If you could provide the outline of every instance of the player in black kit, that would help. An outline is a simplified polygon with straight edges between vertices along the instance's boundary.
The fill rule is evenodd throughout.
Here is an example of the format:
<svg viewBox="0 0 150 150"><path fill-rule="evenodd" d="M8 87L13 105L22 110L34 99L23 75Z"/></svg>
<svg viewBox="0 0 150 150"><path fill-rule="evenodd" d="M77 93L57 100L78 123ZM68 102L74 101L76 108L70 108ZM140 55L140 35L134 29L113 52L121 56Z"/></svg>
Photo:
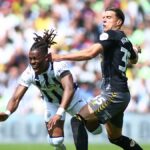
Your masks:
<svg viewBox="0 0 150 150"><path fill-rule="evenodd" d="M125 18L123 13L120 9L116 8L110 8L104 11L103 18L103 25L104 31L99 37L99 42L94 44L88 48L75 53L63 55L53 54L49 55L53 61L70 60L78 61L91 59L95 57L99 54L101 54L103 59L101 63L103 80L101 90L102 88L102 93L89 102L77 115L72 118L71 122L72 128L74 135L74 140L77 150L88 150L88 144L87 137L84 126L87 120L91 120L97 118L99 122L105 125L108 136L109 141L114 144L119 146L125 150L143 150L134 140L123 135L122 134L123 118L124 112L130 100L130 94L127 81L126 72L127 64L129 63L133 64L137 63L138 59L138 52L140 52L140 48L136 47L133 48L132 44L128 39L125 34L121 29ZM85 139L82 141L81 137Z"/></svg>

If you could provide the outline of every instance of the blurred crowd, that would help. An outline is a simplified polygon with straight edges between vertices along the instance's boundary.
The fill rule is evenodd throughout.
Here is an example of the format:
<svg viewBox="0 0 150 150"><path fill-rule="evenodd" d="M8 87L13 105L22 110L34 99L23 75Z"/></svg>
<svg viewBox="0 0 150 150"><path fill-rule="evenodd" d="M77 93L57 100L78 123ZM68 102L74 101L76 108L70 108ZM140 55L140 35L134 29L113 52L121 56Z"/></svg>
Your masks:
<svg viewBox="0 0 150 150"><path fill-rule="evenodd" d="M127 71L127 75L129 79L129 85L132 97L129 105L126 111L131 112L146 113L150 112L150 39L149 37L150 33L150 0L0 0L0 111L4 110L9 99L14 91L15 87L16 87L18 78L28 64L28 53L33 42L34 33L38 33L41 34L44 30L54 28L58 32L55 41L58 43L49 50L61 53L69 53L73 51L78 51L83 48L87 47L93 43L98 41L99 35L103 31L101 22L102 16L102 12L108 7L114 6L120 8L124 11L126 19L123 29L126 33L133 44L141 46L142 52L139 56L139 63L133 66L129 65ZM70 62L70 66L75 78L79 84L83 92L89 99L99 94L100 94L101 76L100 57L97 57L89 61L75 62ZM33 111L40 114L43 112L41 97L39 90L34 87L31 87L23 98L18 111L24 114L29 113Z"/></svg>

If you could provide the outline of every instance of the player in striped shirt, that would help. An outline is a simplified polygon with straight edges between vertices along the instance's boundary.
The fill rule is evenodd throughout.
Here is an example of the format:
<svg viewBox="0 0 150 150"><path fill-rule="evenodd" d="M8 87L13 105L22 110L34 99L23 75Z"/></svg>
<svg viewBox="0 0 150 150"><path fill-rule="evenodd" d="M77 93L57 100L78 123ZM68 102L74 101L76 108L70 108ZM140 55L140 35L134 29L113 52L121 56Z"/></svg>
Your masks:
<svg viewBox="0 0 150 150"><path fill-rule="evenodd" d="M65 150L66 148L63 143L64 137L64 132L63 127L64 129L65 111L72 115L74 115L80 111L87 103L87 101L84 97L79 88L77 84L74 80L72 75L66 62L51 62L47 56L48 52L48 48L55 43L53 40L56 35L53 30L49 31L45 31L43 37L36 34L35 41L32 46L29 53L29 62L30 62L28 66L25 70L20 77L18 85L12 97L9 101L5 112L0 112L0 121L5 121L17 108L22 98L30 86L32 84L39 88L41 92L44 104L45 104L45 120L48 133L48 141L53 147L54 145L55 150ZM88 131L95 133L101 133L101 127L96 119L93 124L93 121L88 124ZM93 125L90 127L90 123Z"/></svg>

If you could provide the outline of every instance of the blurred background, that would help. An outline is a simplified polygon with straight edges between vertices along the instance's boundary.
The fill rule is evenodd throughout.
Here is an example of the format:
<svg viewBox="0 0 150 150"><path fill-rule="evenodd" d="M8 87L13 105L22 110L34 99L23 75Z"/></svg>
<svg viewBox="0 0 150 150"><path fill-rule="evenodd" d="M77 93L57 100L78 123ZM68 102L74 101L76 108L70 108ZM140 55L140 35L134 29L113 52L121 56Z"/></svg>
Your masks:
<svg viewBox="0 0 150 150"><path fill-rule="evenodd" d="M5 110L6 105L16 86L18 78L28 64L28 53L33 42L34 33L40 33L47 29L56 28L57 34L55 41L58 43L52 47L50 51L55 51L61 53L68 53L82 49L98 41L99 35L102 31L101 19L103 10L108 7L113 6L121 8L124 11L126 19L123 29L133 44L141 46L142 50L139 59L139 63L134 66L128 66L127 74L131 93L132 96L131 101L126 111L124 129L124 134L132 137L142 143L150 144L150 0L0 0L0 111ZM43 115L43 105L38 88L31 87L30 88L23 98L23 99L16 112L5 122L0 124L0 143L19 143L23 142L31 143L36 142L47 143L46 138L46 133ZM100 57L97 57L89 61L75 62L70 62L70 67L83 92L89 99L101 93L100 89L101 79ZM89 139L90 143L99 143L108 142L105 131L102 134L97 136L89 135ZM68 115L65 128L65 142L69 143L73 142L70 126L70 116Z"/></svg>

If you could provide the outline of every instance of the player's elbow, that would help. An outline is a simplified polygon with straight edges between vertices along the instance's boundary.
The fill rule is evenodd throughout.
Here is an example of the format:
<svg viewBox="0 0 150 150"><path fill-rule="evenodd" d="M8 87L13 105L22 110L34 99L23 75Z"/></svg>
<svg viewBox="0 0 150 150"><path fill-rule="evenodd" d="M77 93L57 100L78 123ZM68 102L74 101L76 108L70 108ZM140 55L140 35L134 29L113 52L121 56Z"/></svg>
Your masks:
<svg viewBox="0 0 150 150"><path fill-rule="evenodd" d="M131 60L130 61L131 64L136 64L138 62L138 58L135 59Z"/></svg>

